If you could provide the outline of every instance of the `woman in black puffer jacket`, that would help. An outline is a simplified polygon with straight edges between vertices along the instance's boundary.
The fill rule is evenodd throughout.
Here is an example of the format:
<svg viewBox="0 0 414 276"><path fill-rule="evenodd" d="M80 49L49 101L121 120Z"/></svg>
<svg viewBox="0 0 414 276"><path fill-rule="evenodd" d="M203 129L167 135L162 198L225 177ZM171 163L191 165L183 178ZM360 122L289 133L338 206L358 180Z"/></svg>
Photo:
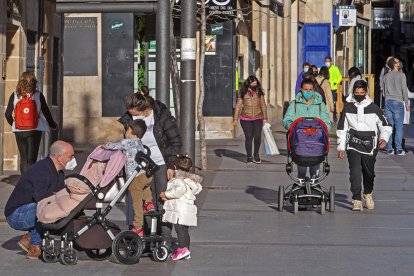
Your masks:
<svg viewBox="0 0 414 276"><path fill-rule="evenodd" d="M168 180L172 178L174 174L174 164L177 154L180 153L182 142L180 133L175 119L171 114L168 108L163 103L156 101L150 96L139 93L134 93L127 98L126 103L127 112L118 120L127 130L129 121L137 119L143 119L147 126L147 130L142 139L143 144L149 147L151 152L151 158L160 168L153 177L154 185L152 187L153 198L157 200L158 209L162 209L163 202L159 199L159 194L166 190ZM162 231L165 236L170 236L171 232L171 225L163 224ZM127 207L127 223L132 226L133 214L128 216L128 213L132 213L132 205Z"/></svg>

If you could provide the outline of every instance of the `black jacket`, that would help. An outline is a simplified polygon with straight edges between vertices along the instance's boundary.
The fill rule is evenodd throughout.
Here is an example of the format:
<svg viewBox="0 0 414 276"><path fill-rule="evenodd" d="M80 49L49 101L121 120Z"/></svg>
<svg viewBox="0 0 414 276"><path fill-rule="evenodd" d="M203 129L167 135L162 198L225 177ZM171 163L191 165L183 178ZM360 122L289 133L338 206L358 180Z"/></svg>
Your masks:
<svg viewBox="0 0 414 276"><path fill-rule="evenodd" d="M173 169L175 160L178 153L180 153L182 144L180 132L176 123L176 120L171 114L167 107L162 103L158 101L155 101L153 106L154 118L154 136L159 148L161 152L167 167ZM131 115L127 112L117 120L123 125L125 130L128 128L128 123L133 119Z"/></svg>
<svg viewBox="0 0 414 276"><path fill-rule="evenodd" d="M46 158L37 162L29 168L27 172L22 175L9 198L4 211L6 217L10 216L16 209L22 206L33 202L37 203L41 200L52 195L56 192L64 188L64 178L65 176L63 171L57 171L55 165L50 157L46 157Z"/></svg>

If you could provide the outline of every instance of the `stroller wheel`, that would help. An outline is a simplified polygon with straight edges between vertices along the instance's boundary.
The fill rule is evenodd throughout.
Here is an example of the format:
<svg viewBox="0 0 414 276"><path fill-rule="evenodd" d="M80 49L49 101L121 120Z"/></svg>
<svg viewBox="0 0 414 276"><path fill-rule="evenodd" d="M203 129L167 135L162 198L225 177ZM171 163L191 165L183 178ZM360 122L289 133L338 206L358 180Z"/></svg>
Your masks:
<svg viewBox="0 0 414 276"><path fill-rule="evenodd" d="M169 256L170 252L170 250L164 245L158 245L153 251L153 257L156 262L163 262L167 260Z"/></svg>
<svg viewBox="0 0 414 276"><path fill-rule="evenodd" d="M284 186L280 185L282 186L279 186L278 197L278 211L282 212L283 211L284 203L284 199L285 193Z"/></svg>
<svg viewBox="0 0 414 276"><path fill-rule="evenodd" d="M47 263L56 263L58 260L58 256L55 254L51 252L45 251L43 251L42 254L43 261Z"/></svg>
<svg viewBox="0 0 414 276"><path fill-rule="evenodd" d="M91 259L98 261L103 261L109 258L112 254L112 248L109 248L105 249L93 249L85 250L86 255Z"/></svg>
<svg viewBox="0 0 414 276"><path fill-rule="evenodd" d="M133 231L124 231L116 236L112 244L112 250L116 260L123 264L134 264L138 262L142 254L143 250L143 243L141 237Z"/></svg>
<svg viewBox="0 0 414 276"><path fill-rule="evenodd" d="M329 202L329 210L330 212L334 212L335 210L335 187L333 186L330 187Z"/></svg>
<svg viewBox="0 0 414 276"><path fill-rule="evenodd" d="M68 265L76 265L77 263L78 257L76 251L72 248L67 248L59 255L61 264Z"/></svg>

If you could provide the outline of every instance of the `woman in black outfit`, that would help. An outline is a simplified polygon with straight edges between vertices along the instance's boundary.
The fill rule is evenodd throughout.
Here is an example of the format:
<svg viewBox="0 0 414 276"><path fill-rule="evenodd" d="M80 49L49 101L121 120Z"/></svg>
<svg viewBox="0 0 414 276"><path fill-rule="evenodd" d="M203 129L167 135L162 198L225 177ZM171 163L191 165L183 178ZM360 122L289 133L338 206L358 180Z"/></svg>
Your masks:
<svg viewBox="0 0 414 276"><path fill-rule="evenodd" d="M33 73L29 72L24 72L20 77L15 92L12 93L9 99L5 114L5 117L8 123L12 126L12 130L15 135L18 148L20 155L20 171L22 175L28 168L37 161L37 158L41 140L42 132L53 130L57 130L57 125L53 118L42 93L36 90L37 81ZM16 105L22 98L26 98L31 97L36 103L37 113L39 117L37 127L30 129L18 129L15 124L15 118L14 113Z"/></svg>

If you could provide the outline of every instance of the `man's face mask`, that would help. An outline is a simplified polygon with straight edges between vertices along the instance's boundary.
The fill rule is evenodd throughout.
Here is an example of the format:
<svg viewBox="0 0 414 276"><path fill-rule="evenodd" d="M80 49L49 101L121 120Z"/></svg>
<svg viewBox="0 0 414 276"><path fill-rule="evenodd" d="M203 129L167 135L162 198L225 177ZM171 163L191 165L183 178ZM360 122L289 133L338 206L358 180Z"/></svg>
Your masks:
<svg viewBox="0 0 414 276"><path fill-rule="evenodd" d="M304 67L303 70L303 72L307 73L309 71L309 67Z"/></svg>
<svg viewBox="0 0 414 276"><path fill-rule="evenodd" d="M304 98L305 98L308 102L313 95L313 92L311 91L303 91L302 94Z"/></svg>
<svg viewBox="0 0 414 276"><path fill-rule="evenodd" d="M75 169L77 165L77 163L75 157L73 157L70 161L66 163L65 168L66 170L70 170L71 171ZM63 166L63 164L59 159L59 161Z"/></svg>
<svg viewBox="0 0 414 276"><path fill-rule="evenodd" d="M329 68L331 66L331 62L325 62L325 66Z"/></svg>
<svg viewBox="0 0 414 276"><path fill-rule="evenodd" d="M367 96L363 95L355 95L354 93L354 98L358 103L362 102L365 98Z"/></svg>

